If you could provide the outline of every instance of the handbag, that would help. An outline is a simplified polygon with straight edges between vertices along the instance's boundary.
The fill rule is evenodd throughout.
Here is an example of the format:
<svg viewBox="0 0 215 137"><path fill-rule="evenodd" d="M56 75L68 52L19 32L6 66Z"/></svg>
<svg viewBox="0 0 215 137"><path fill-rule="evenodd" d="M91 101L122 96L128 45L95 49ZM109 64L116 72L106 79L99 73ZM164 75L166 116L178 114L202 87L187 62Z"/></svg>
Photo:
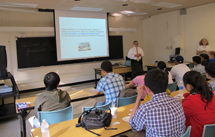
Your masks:
<svg viewBox="0 0 215 137"><path fill-rule="evenodd" d="M81 116L80 116L78 120L78 124L76 124L76 127L81 127L85 128L88 131L97 135L100 136L100 134L98 134L90 130L90 129L94 129L105 128L107 130L114 129L118 129L116 128L111 128L107 129L106 127L109 127L112 119L112 117L111 113L106 112L105 111L105 110L94 108L96 107L92 107L92 108L88 110L83 112ZM111 110L109 111L111 112Z"/></svg>

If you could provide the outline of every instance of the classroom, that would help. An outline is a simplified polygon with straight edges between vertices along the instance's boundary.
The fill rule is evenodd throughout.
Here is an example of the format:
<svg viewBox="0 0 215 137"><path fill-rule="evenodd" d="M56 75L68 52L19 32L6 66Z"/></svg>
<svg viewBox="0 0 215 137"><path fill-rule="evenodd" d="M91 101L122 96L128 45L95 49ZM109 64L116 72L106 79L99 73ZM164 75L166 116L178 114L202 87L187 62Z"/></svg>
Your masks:
<svg viewBox="0 0 215 137"><path fill-rule="evenodd" d="M155 64L155 61L161 61L168 62L171 54L175 52L175 48L172 42L175 37L180 36L180 55L184 57L184 62L192 62L192 57L196 55L196 51L199 45L199 41L203 38L207 39L211 48L211 51L215 51L215 41L214 37L215 33L215 26L214 28L215 20L214 16L215 10L215 0L208 0L207 2L203 3L192 0L193 4L186 7L186 14L181 14L181 7L173 8L168 13L165 7L160 12L156 9L160 7L155 7L156 11L148 11L151 15L130 15L116 16L108 15L109 36L123 36L123 51L124 59L110 60L112 64L116 63L120 63L124 64L125 58L129 51L129 49L133 47L133 41L138 41L139 47L143 49L144 53L144 57L142 58L143 66L143 70L147 71L147 65L151 64ZM50 72L56 72L60 77L60 85L65 85L74 84L74 89L77 90L88 88L85 84L91 83L90 87L94 86L95 73L94 68L100 68L102 61L87 62L40 67L30 68L18 69L16 42L17 38L24 37L53 37L55 36L53 12L45 12L31 13L27 11L10 11L1 9L1 1L0 3L0 45L6 46L7 62L7 71L11 73L15 80L21 96L25 93L30 94L31 91L41 90L45 89L43 79L46 74ZM42 9L53 9L65 1L54 1L51 5L52 0L46 0L46 4L43 4L44 7L39 7ZM69 7L70 1L72 6L75 6L74 1L65 0L68 2L61 5L59 9L71 9ZM124 0L113 0L113 3L122 5L127 3L133 5L132 1ZM85 7L93 7L93 2L100 2L98 1L89 0L89 3L85 3ZM111 5L106 5L108 11L118 11L115 6L110 9ZM31 1L30 2L24 0L22 3L38 4L42 1ZM5 103L11 103L11 99L5 99ZM2 127L0 121L0 131L3 132L4 128ZM77 5L81 5L82 0L79 0ZM118 9L121 10L126 10L126 7ZM79 87L80 82L83 88ZM7 133L5 133L6 136L11 136ZM99 98L104 100L104 96ZM29 10L34 10L37 8L33 8ZM99 7L98 3L95 7ZM18 132L16 136L20 136ZM12 0L11 2L17 3ZM2 105L1 100L0 105Z"/></svg>

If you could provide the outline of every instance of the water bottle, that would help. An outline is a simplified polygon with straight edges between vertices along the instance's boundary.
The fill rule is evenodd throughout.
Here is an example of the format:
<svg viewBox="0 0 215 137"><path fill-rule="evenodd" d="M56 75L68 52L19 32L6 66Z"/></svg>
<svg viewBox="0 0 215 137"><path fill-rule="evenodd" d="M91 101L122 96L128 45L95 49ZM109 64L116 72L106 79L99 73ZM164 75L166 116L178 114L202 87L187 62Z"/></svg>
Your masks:
<svg viewBox="0 0 215 137"><path fill-rule="evenodd" d="M179 94L182 98L183 94L183 82L181 80L179 83Z"/></svg>
<svg viewBox="0 0 215 137"><path fill-rule="evenodd" d="M49 130L49 125L45 119L44 118L41 124L41 127L42 137L50 137Z"/></svg>

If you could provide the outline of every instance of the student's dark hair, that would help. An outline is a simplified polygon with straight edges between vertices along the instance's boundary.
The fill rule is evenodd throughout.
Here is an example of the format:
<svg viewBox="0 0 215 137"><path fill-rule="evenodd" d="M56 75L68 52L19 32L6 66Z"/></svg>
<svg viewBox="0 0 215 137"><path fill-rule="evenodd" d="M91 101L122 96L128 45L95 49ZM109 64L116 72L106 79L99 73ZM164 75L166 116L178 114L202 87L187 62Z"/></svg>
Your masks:
<svg viewBox="0 0 215 137"><path fill-rule="evenodd" d="M162 71L163 70L157 69L152 69L150 70L146 73L144 81L146 86L155 94L166 92L166 91L168 84L168 78L167 74Z"/></svg>
<svg viewBox="0 0 215 137"><path fill-rule="evenodd" d="M207 73L213 78L215 78L215 62L209 62L205 67L205 69L206 73Z"/></svg>
<svg viewBox="0 0 215 137"><path fill-rule="evenodd" d="M139 42L135 40L134 42L133 40L133 45L135 42Z"/></svg>
<svg viewBox="0 0 215 137"><path fill-rule="evenodd" d="M143 75L145 74L142 67L141 68L140 64L135 62L136 63L133 63L131 67L132 71L132 78L135 78L136 76Z"/></svg>
<svg viewBox="0 0 215 137"><path fill-rule="evenodd" d="M184 86L186 87L187 84L190 84L193 88L190 92L190 94L200 94L201 96L201 100L206 103L205 109L206 111L206 108L211 100L212 100L213 96L212 90L211 87L208 86L208 82L206 80L199 72L195 71L191 70L193 71L189 71L184 74L183 78Z"/></svg>
<svg viewBox="0 0 215 137"><path fill-rule="evenodd" d="M112 69L112 63L109 61L104 61L103 63L102 61L101 68L101 69L108 73L111 72L112 72L113 67Z"/></svg>
<svg viewBox="0 0 215 137"><path fill-rule="evenodd" d="M199 55L205 59L209 60L209 58L208 54L203 53Z"/></svg>
<svg viewBox="0 0 215 137"><path fill-rule="evenodd" d="M210 51L210 55L213 55L215 58L215 51Z"/></svg>
<svg viewBox="0 0 215 137"><path fill-rule="evenodd" d="M205 38L204 38L200 40L199 45L203 45L202 41L205 39L207 42L206 46L207 45L209 45L208 40Z"/></svg>
<svg viewBox="0 0 215 137"><path fill-rule="evenodd" d="M159 61L157 65L158 68L162 70L163 70L163 73L164 71L167 75L168 77L169 73L168 70L166 68L166 63L162 61Z"/></svg>
<svg viewBox="0 0 215 137"><path fill-rule="evenodd" d="M46 74L44 78L44 83L47 91L50 91L54 89L57 89L57 87L60 81L60 78L58 74L54 72L49 72L51 73Z"/></svg>
<svg viewBox="0 0 215 137"><path fill-rule="evenodd" d="M199 64L201 63L201 58L198 56L194 56L193 58L192 56L193 62L197 62L195 63Z"/></svg>

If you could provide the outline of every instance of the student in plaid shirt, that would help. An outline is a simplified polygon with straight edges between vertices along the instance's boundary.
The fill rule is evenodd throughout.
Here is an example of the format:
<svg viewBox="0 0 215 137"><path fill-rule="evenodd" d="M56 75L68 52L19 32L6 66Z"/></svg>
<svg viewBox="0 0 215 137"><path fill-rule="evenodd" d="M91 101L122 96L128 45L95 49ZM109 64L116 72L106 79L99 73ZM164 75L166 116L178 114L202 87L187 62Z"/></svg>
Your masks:
<svg viewBox="0 0 215 137"><path fill-rule="evenodd" d="M179 99L175 98L169 97L166 91L168 83L168 75L161 70L157 69L153 69L149 71L148 71L146 75L144 80L145 82L145 86L141 86L137 87L138 95L135 105L131 114L130 125L133 129L133 130L137 130L136 136L142 136L145 134L144 127L146 128L146 137L178 137L182 135L184 133L185 129L185 117L181 101ZM149 95L153 98L149 101L140 105L141 98L144 92L145 89Z"/></svg>
<svg viewBox="0 0 215 137"><path fill-rule="evenodd" d="M101 78L99 82L95 91L96 94L99 94L104 90L105 97L106 101L104 102L96 102L95 106L98 106L106 104L110 102L113 102L113 105L116 106L117 100L117 99L119 92L125 88L125 86L123 78L121 75L113 73L112 70L113 69L112 65L110 61L104 61L101 65L102 73L106 76L102 78Z"/></svg>

